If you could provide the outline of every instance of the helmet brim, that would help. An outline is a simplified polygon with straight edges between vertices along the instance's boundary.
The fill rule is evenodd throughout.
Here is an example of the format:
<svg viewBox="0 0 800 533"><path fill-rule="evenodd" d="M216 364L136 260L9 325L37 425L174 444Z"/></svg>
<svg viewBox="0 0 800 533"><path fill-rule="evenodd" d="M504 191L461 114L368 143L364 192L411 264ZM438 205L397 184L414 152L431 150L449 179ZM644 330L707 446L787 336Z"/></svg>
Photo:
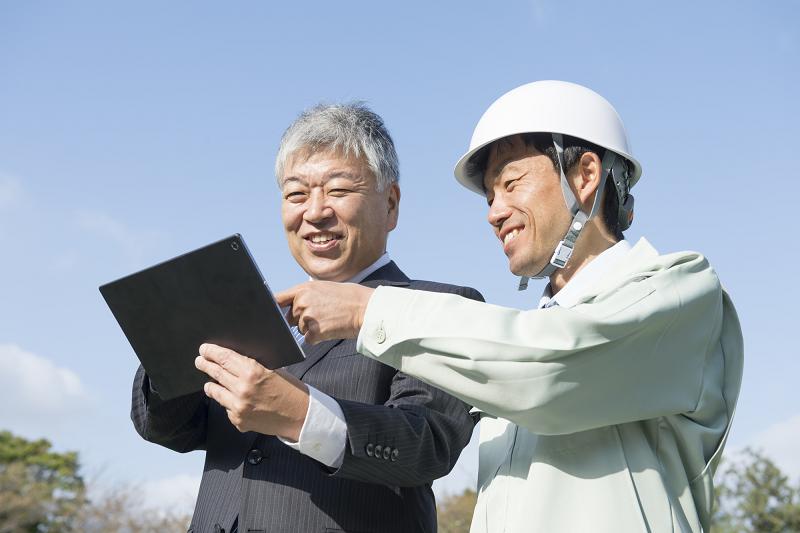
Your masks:
<svg viewBox="0 0 800 533"><path fill-rule="evenodd" d="M469 163L473 156L485 147L503 138L515 135L530 133L545 133L549 134L561 132L534 132L524 131L501 136L487 141L479 145L474 147L464 154L457 162L454 168L454 175L457 181L466 188L482 196L485 196L485 189L483 183L484 174L469 173ZM633 187L638 181L641 176L642 170L641 164L629 154L615 150L614 152L623 157L629 162L632 168L632 172L630 182L630 187ZM589 139L584 140L602 147L602 145Z"/></svg>

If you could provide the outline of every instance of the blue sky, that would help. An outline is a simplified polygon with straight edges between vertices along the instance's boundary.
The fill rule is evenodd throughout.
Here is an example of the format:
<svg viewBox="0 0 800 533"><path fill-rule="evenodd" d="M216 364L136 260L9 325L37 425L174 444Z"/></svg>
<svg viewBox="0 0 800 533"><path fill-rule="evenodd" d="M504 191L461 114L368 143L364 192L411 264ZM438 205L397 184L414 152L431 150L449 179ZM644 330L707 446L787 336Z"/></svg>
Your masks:
<svg viewBox="0 0 800 533"><path fill-rule="evenodd" d="M534 307L542 285L518 294L501 249L485 221L485 200L456 185L451 173L485 107L508 89L536 79L562 79L590 86L612 102L625 120L633 150L645 169L635 192L637 211L628 239L645 236L662 252L693 249L707 254L740 311L746 346L745 378L730 446L760 445L794 476L800 476L800 392L800 351L795 344L798 246L795 211L800 68L800 4L791 1L697 2L488 2L466 1L382 3L370 2L219 3L178 1L137 3L5 1L0 8L0 426L30 437L48 437L60 449L79 449L88 473L106 482L142 483L163 502L195 489L202 467L202 454L179 455L139 440L128 419L130 385L137 360L96 289L100 284L230 234L242 232L273 289L281 289L305 279L284 246L272 166L281 133L301 110L320 101L365 100L386 120L401 156L401 216L390 242L390 254L410 276L474 286L491 302L518 307ZM437 491L458 490L474 478L477 458L473 444L449 479L437 484Z"/></svg>

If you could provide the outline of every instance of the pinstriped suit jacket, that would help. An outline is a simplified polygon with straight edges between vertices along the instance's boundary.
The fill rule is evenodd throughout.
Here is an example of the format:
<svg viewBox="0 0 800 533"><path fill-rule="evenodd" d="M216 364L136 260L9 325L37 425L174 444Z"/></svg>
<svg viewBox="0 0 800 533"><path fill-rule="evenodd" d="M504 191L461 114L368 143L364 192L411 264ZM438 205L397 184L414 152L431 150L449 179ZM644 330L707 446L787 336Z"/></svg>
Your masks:
<svg viewBox="0 0 800 533"><path fill-rule="evenodd" d="M252 432L240 433L229 421L224 409L201 392L168 401L160 400L150 388L148 378L140 366L134 381L131 416L138 433L145 439L180 452L206 449L205 467L190 531L197 533L227 533L238 516L238 532L300 532L407 533L436 531L435 503L430 482L450 471L471 435L473 424L466 404L418 380L356 353L355 340L334 340L306 347L306 360L286 368L292 374L336 399L342 407L347 425L347 441L343 465L334 471L281 443L277 438ZM470 288L408 279L393 262L372 273L362 284L371 286L386 285L457 294L482 301L481 294Z"/></svg>

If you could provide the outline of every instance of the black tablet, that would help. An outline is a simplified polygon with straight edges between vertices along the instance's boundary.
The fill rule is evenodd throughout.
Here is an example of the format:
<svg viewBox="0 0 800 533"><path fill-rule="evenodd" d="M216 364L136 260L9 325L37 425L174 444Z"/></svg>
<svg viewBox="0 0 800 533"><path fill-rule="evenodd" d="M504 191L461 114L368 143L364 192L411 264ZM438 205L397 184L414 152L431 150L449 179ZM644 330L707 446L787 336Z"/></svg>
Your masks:
<svg viewBox="0 0 800 533"><path fill-rule="evenodd" d="M161 398L166 400L200 390L209 377L195 368L194 363L200 345L207 342L226 347L256 360L266 367L274 369L303 360L304 356L272 294L240 235L235 235L99 287L101 293L146 371L153 387Z"/></svg>

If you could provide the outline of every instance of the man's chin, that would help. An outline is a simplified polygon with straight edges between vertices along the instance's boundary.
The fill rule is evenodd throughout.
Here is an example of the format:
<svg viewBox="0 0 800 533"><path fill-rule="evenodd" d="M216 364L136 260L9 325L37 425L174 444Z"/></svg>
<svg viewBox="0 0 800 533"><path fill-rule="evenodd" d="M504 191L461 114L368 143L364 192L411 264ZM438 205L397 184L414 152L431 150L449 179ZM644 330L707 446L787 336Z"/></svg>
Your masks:
<svg viewBox="0 0 800 533"><path fill-rule="evenodd" d="M533 277L540 273L543 270L547 263L544 261L534 264L527 263L519 264L509 261L509 269L512 274L516 276L522 276Z"/></svg>
<svg viewBox="0 0 800 533"><path fill-rule="evenodd" d="M347 266L338 258L327 258L315 256L303 257L298 262L299 266L313 279L325 281L340 281L341 275L346 274Z"/></svg>
<svg viewBox="0 0 800 533"><path fill-rule="evenodd" d="M353 269L346 268L341 265L308 265L303 268L310 277L316 280L341 282L349 280L354 276L356 272L349 272Z"/></svg>
<svg viewBox="0 0 800 533"><path fill-rule="evenodd" d="M530 269L526 269L524 265L521 266L510 264L509 265L509 269L512 274L516 276L531 276L530 271Z"/></svg>
<svg viewBox="0 0 800 533"><path fill-rule="evenodd" d="M306 271L312 279L320 281L331 281L338 282L347 281L348 277L338 272L334 271L333 272L325 271L312 272Z"/></svg>
<svg viewBox="0 0 800 533"><path fill-rule="evenodd" d="M303 269L312 279L326 281L337 281L337 274L339 274L340 269L335 266L337 265L323 264L319 264L319 262L314 262L310 264L302 264L300 265Z"/></svg>

